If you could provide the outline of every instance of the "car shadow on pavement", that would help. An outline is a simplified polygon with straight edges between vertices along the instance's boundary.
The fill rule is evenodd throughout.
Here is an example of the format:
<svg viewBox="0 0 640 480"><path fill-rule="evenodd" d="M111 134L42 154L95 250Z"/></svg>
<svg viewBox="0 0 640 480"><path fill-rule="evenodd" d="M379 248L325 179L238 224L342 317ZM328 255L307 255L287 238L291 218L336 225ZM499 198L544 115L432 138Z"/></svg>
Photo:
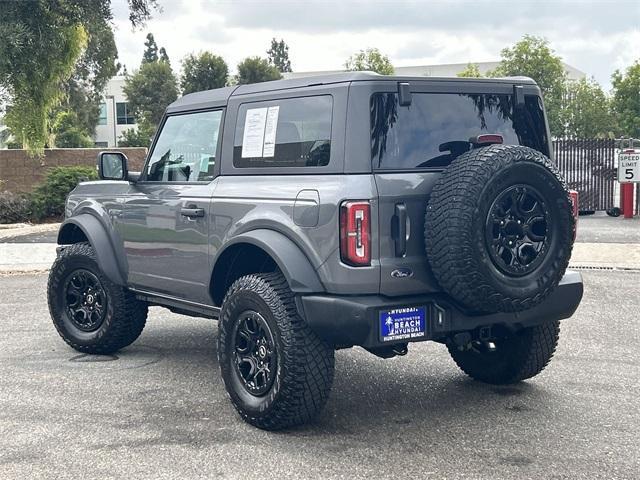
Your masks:
<svg viewBox="0 0 640 480"><path fill-rule="evenodd" d="M373 431L386 431L390 425L407 429L457 429L465 425L465 419L492 417L492 421L511 422L517 416L536 416L545 398L551 394L535 380L507 386L488 385L469 379L457 369L443 346L436 344L423 344L414 348L409 355L389 360L382 360L358 348L336 351L336 368L334 385L328 402L322 414L310 424L286 430L286 434L303 437L339 434L350 436ZM227 397L220 375L216 352L217 330L215 323L198 323L198 328L187 327L177 322L159 332L151 328L141 340L142 347L159 351L163 361L153 365L153 369L166 369L167 389L189 392L188 399L173 397L181 406L172 407L174 415L183 418L190 416L188 408L196 408L198 416L217 417L231 414L233 423L248 428L235 413ZM178 381L189 385L174 385L175 370L198 380L191 382L181 375ZM137 364L135 350L136 343L131 348L132 363ZM229 419L217 418L215 424L229 423ZM119 354L123 360L129 355L126 348ZM144 409L154 409L151 404ZM209 407L214 402L216 409Z"/></svg>

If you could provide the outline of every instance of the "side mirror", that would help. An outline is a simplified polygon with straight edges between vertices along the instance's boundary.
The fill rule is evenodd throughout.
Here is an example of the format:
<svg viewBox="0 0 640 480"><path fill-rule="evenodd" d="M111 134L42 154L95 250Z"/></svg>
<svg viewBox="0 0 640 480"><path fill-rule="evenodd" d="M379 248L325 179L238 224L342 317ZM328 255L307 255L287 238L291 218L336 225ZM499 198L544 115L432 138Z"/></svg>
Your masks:
<svg viewBox="0 0 640 480"><path fill-rule="evenodd" d="M127 157L121 152L110 152L106 151L99 153L97 162L99 178L103 180L126 180L128 177Z"/></svg>

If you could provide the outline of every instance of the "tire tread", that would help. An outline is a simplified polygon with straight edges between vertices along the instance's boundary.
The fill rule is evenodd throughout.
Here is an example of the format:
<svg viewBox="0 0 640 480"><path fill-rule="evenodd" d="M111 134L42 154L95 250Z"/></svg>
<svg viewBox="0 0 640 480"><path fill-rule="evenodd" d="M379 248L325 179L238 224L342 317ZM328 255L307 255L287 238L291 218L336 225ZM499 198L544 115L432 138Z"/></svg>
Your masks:
<svg viewBox="0 0 640 480"><path fill-rule="evenodd" d="M108 300L112 305L113 316L105 321L109 321L109 327L94 345L82 345L68 335L59 317L58 307L55 300L56 291L62 278L66 263L74 256L89 258L97 265L97 261L93 247L88 243L83 242L70 245L65 247L56 259L51 269L48 281L48 304L55 328L63 340L74 349L83 353L96 354L111 354L133 343L141 334L145 326L148 313L148 307L146 303L136 299L135 295L127 289L114 284L97 268L95 272L103 286L109 294Z"/></svg>
<svg viewBox="0 0 640 480"><path fill-rule="evenodd" d="M478 362L475 354L460 351L453 345L449 344L448 349L451 356L459 368L470 377L483 382L493 384L513 384L534 377L545 369L554 355L558 343L560 330L560 322L556 320L547 322L536 326L527 328L517 334L516 342L518 347L508 359L508 364L497 363L493 365L488 365L484 362Z"/></svg>
<svg viewBox="0 0 640 480"><path fill-rule="evenodd" d="M473 150L456 158L441 176L432 190L425 217L424 233L427 256L432 270L440 286L455 299L468 308L484 312L514 312L528 309L542 302L556 288L568 265L572 247L571 242L548 271L540 273L542 286L536 294L525 297L511 296L496 290L480 272L479 264L480 260L474 252L472 227L479 199L487 181L503 169L518 162L532 162L546 168L567 193L567 212L569 199L567 187L558 170L550 159L541 153L531 148L513 145L493 145L488 147ZM573 216L567 214L567 220L573 226Z"/></svg>
<svg viewBox="0 0 640 480"><path fill-rule="evenodd" d="M333 381L334 373L334 349L315 334L299 315L295 302L295 297L281 272L246 275L235 281L225 296L219 327L219 342L218 351L220 366L224 369L226 354L225 339L228 334L229 319L224 316L235 300L234 293L248 290L258 295L269 307L276 321L284 347L281 357L284 361L284 375L281 381L281 389L276 400L267 413L259 416L252 415L246 411L230 396L235 408L245 421L259 428L269 430L277 430L306 423L315 418L327 402Z"/></svg>

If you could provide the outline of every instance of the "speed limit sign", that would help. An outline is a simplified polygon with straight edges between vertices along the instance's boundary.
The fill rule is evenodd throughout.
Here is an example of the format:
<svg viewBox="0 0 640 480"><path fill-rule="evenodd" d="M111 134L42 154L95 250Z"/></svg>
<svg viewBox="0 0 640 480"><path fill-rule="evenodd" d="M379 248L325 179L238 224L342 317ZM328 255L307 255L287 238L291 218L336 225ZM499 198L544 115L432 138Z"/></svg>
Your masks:
<svg viewBox="0 0 640 480"><path fill-rule="evenodd" d="M640 182L640 152L625 152L618 155L618 181L622 183Z"/></svg>

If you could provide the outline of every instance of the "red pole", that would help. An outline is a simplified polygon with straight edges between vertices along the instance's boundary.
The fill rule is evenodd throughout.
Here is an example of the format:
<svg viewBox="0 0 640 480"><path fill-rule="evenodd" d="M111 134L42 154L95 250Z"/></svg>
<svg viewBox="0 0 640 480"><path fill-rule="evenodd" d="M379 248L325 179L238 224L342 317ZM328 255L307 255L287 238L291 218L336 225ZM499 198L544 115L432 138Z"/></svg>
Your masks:
<svg viewBox="0 0 640 480"><path fill-rule="evenodd" d="M634 200L634 183L622 183L621 186L622 206L624 218L633 218L634 210L633 200Z"/></svg>

